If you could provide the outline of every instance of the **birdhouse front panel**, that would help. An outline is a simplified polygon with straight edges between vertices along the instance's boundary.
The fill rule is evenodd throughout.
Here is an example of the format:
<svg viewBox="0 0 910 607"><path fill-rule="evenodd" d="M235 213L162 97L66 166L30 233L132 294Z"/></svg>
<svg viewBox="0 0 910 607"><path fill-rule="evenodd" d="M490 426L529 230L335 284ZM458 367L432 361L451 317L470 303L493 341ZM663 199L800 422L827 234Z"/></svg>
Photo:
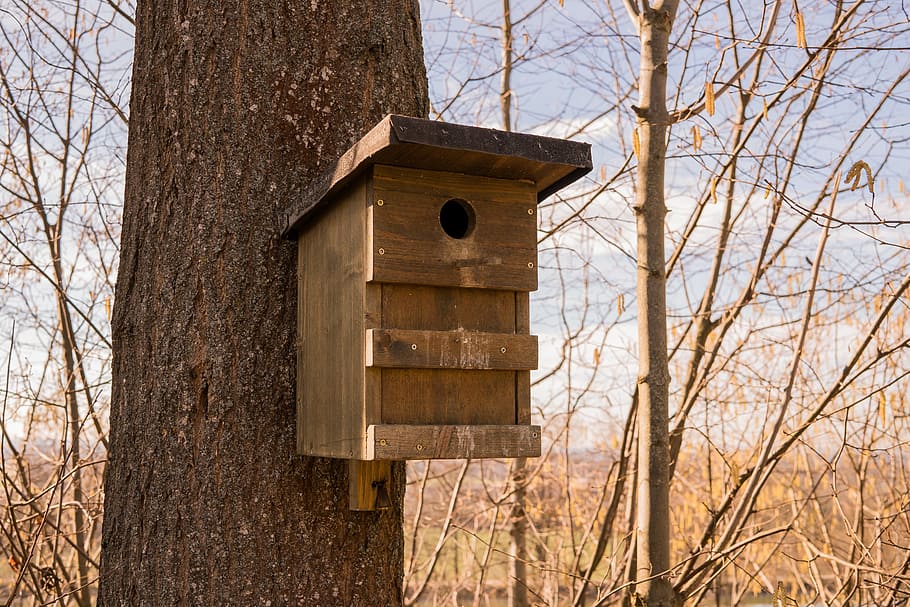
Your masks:
<svg viewBox="0 0 910 607"><path fill-rule="evenodd" d="M418 170L392 166L374 165L372 184L374 201L371 207L371 251L368 275L370 280L381 282L531 291L537 289L536 191L532 182L488 178L438 171Z"/></svg>

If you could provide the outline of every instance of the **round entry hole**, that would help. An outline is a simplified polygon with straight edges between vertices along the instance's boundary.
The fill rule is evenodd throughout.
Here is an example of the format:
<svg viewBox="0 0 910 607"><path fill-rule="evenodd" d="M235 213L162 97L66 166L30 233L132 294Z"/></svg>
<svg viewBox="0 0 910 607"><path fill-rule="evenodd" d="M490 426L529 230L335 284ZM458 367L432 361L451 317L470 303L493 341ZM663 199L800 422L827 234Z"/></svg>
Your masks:
<svg viewBox="0 0 910 607"><path fill-rule="evenodd" d="M473 208L467 201L460 199L450 199L442 205L439 215L439 219L440 225L445 233L450 237L456 239L462 239L469 235L473 230L475 223L475 213Z"/></svg>

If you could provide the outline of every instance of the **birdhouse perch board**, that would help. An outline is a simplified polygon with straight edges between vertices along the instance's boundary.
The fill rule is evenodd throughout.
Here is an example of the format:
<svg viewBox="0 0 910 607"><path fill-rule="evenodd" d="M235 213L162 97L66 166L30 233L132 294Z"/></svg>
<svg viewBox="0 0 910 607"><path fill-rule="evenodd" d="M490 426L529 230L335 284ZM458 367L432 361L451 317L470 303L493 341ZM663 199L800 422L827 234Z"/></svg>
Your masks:
<svg viewBox="0 0 910 607"><path fill-rule="evenodd" d="M532 457L540 454L540 428L530 420L530 370L537 368L537 339L529 330L529 292L537 288L537 202L587 173L592 168L589 144L390 115L386 117L314 182L296 206L287 212L283 235L298 241L297 447L300 454L352 459L351 508L371 509L382 500L389 467L369 463L413 459Z"/></svg>

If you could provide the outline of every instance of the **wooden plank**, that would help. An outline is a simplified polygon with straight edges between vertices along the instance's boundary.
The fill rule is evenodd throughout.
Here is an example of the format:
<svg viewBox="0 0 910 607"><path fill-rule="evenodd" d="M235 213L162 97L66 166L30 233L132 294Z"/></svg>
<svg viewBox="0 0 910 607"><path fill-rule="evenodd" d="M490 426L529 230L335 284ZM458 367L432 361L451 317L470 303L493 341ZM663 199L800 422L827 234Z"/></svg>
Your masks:
<svg viewBox="0 0 910 607"><path fill-rule="evenodd" d="M293 238L319 208L332 203L334 195L352 179L374 163L434 170L444 170L487 177L526 180L535 183L535 199L539 201L583 176L592 169L591 149L589 144L520 133L513 133L401 116L389 115L381 121L314 181L298 200L286 210L281 228L284 237Z"/></svg>
<svg viewBox="0 0 910 607"><path fill-rule="evenodd" d="M366 180L362 179L341 194L343 199L328 209L318 222L309 223L298 242L298 271L299 275L297 445L300 454L347 458L361 456L366 427L364 416L364 341L365 337L364 292L364 252Z"/></svg>
<svg viewBox="0 0 910 607"><path fill-rule="evenodd" d="M390 508L391 462L387 460L366 461L353 459L348 461L349 489L349 509L359 511L384 510Z"/></svg>
<svg viewBox="0 0 910 607"><path fill-rule="evenodd" d="M365 391L364 414L364 424L381 423L382 383L382 370L378 368L364 368L364 387ZM365 284L365 301L364 324L367 331L381 326L382 312L382 285L377 283Z"/></svg>
<svg viewBox="0 0 910 607"><path fill-rule="evenodd" d="M516 424L516 374L525 372L381 369L383 376L383 423L462 424ZM475 331L491 333L515 333L515 293L507 291L410 285L382 284L382 328L451 331Z"/></svg>
<svg viewBox="0 0 910 607"><path fill-rule="evenodd" d="M534 183L494 179L437 171L429 171L377 165L373 169L373 196L371 248L367 279L385 283L404 283L528 291L535 290L537 285L536 213ZM466 207L471 217L472 228L463 238L453 237L446 232L440 212L446 203L454 200Z"/></svg>
<svg viewBox="0 0 910 607"><path fill-rule="evenodd" d="M428 331L397 329L368 329L366 340L366 367L377 367L437 369L441 368L464 369L526 370L537 368L537 336L463 331Z"/></svg>
<svg viewBox="0 0 910 607"><path fill-rule="evenodd" d="M368 453L371 459L382 460L536 457L540 455L540 426L513 425L371 425L368 429L367 441L369 446Z"/></svg>
<svg viewBox="0 0 910 607"><path fill-rule="evenodd" d="M389 328L450 331L460 330L499 333L513 333L515 325L515 298L512 292L495 290L470 289L408 285L384 284L382 288L382 328Z"/></svg>
<svg viewBox="0 0 910 607"><path fill-rule="evenodd" d="M432 369L404 369L382 368L382 424L483 424L515 424L515 371Z"/></svg>
<svg viewBox="0 0 910 607"><path fill-rule="evenodd" d="M516 424L531 424L530 371L519 371L515 373ZM515 333L520 334L527 334L530 330L529 294L525 292L515 292Z"/></svg>

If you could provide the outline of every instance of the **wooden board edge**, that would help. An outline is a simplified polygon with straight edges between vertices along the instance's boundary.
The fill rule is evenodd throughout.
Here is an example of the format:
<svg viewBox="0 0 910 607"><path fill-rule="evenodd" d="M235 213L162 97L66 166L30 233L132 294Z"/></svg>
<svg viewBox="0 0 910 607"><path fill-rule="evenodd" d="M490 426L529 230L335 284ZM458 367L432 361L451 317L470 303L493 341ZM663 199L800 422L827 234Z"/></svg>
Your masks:
<svg viewBox="0 0 910 607"><path fill-rule="evenodd" d="M532 425L418 425L384 424L369 426L367 432L367 459L380 460L477 459L531 457L539 457L541 452L541 427Z"/></svg>
<svg viewBox="0 0 910 607"><path fill-rule="evenodd" d="M538 336L525 334L493 333L470 331L437 331L375 328L367 329L365 341L365 367L412 369L453 369L519 371L533 370L538 367ZM405 348L411 341L411 351Z"/></svg>

